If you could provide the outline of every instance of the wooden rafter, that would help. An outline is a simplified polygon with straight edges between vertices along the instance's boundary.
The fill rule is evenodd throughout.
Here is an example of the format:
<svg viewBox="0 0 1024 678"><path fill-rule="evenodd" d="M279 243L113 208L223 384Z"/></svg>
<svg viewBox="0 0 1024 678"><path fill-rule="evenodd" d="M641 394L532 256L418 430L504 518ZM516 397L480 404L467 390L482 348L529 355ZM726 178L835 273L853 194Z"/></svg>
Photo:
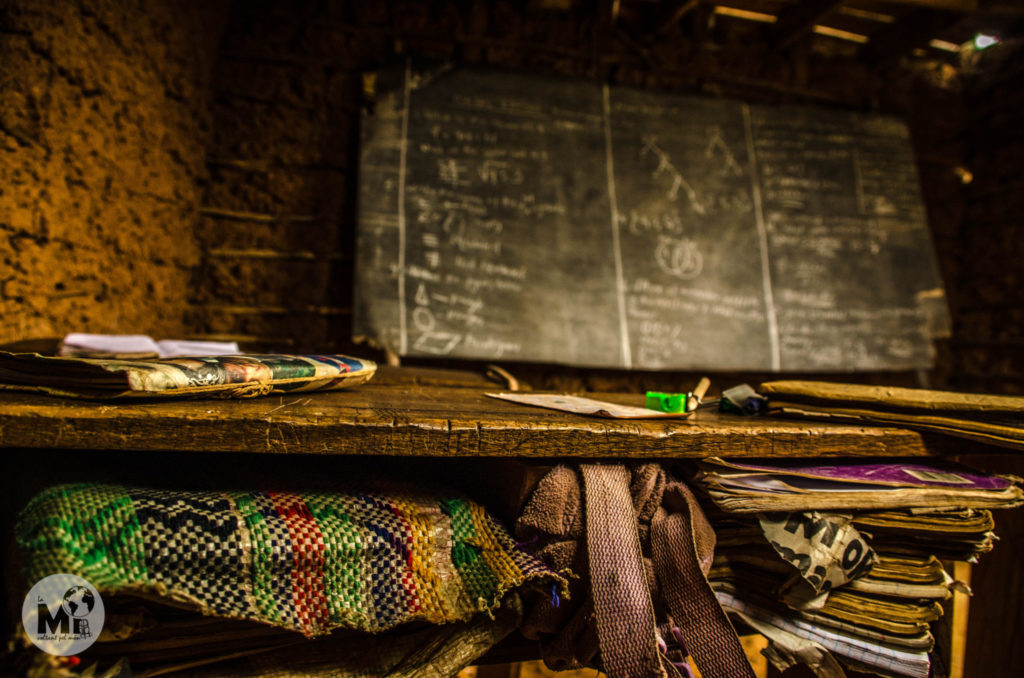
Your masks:
<svg viewBox="0 0 1024 678"><path fill-rule="evenodd" d="M684 17L695 9L700 4L700 0L672 0L662 4L661 16L656 33L660 35L665 33L681 21Z"/></svg>
<svg viewBox="0 0 1024 678"><path fill-rule="evenodd" d="M864 47L863 55L870 62L877 64L890 63L894 62L915 49L926 46L938 34L962 20L964 15L946 12L938 12L922 9L911 12L896 22L885 27L872 35L870 41Z"/></svg>
<svg viewBox="0 0 1024 678"><path fill-rule="evenodd" d="M802 37L810 33L815 25L827 14L843 2L843 0L802 0L797 3L788 7L779 14L773 30L773 40L777 47L785 49Z"/></svg>
<svg viewBox="0 0 1024 678"><path fill-rule="evenodd" d="M936 10L965 13L971 13L977 10L979 6L979 0L886 0L894 4L907 5Z"/></svg>

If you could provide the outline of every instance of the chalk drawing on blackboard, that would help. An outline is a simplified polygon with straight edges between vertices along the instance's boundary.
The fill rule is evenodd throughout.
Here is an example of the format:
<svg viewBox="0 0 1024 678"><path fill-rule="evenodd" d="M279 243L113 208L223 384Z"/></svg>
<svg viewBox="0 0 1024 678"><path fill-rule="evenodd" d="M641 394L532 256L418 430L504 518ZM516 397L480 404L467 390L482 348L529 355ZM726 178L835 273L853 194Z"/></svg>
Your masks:
<svg viewBox="0 0 1024 678"><path fill-rule="evenodd" d="M516 185L523 184L525 179L522 170L511 163L504 161L487 159L481 163L478 172L481 180L486 184L497 186L508 185Z"/></svg>
<svg viewBox="0 0 1024 678"><path fill-rule="evenodd" d="M449 355L462 339L462 336L453 333L441 332L424 332L414 341L413 346L417 351L434 355Z"/></svg>
<svg viewBox="0 0 1024 678"><path fill-rule="evenodd" d="M722 159L721 174L726 175L742 176L743 172L734 155L724 140L722 129L716 125L708 128L709 141L704 153L705 157L713 160L717 153Z"/></svg>
<svg viewBox="0 0 1024 678"><path fill-rule="evenodd" d="M888 346L888 353L895 358L903 360L909 360L914 357L916 349L912 342L904 338L897 337L889 341Z"/></svg>
<svg viewBox="0 0 1024 678"><path fill-rule="evenodd" d="M703 269L703 256L696 241L691 239L660 236L655 249L655 261L663 271L675 277L685 280L691 280L699 276Z"/></svg>
<svg viewBox="0 0 1024 678"><path fill-rule="evenodd" d="M414 298L417 304L424 306L429 305L430 297L427 292L424 284L420 283Z"/></svg>
<svg viewBox="0 0 1024 678"><path fill-rule="evenodd" d="M672 182L666 196L673 201L677 201L680 189L685 192L694 210L699 214L704 215L706 210L698 195L671 161L669 155L658 146L658 138L653 135L648 135L643 138L643 143L640 153L641 157L652 154L658 162L656 169L652 173L652 177L656 178L664 174Z"/></svg>
<svg viewBox="0 0 1024 678"><path fill-rule="evenodd" d="M470 181L463 176L468 173L468 168L454 159L450 158L437 159L438 173L439 177L442 183L454 188L469 186Z"/></svg>
<svg viewBox="0 0 1024 678"><path fill-rule="evenodd" d="M884 196L872 196L870 200L870 209L872 213L878 216L894 215L898 214L898 210L891 200Z"/></svg>
<svg viewBox="0 0 1024 678"><path fill-rule="evenodd" d="M424 305L419 305L413 310L412 317L415 330L420 333L412 345L416 350L435 355L448 355L462 339L462 335L449 332L436 331L436 319L432 311ZM421 283L415 298L417 303L429 303L425 288Z"/></svg>
<svg viewBox="0 0 1024 678"><path fill-rule="evenodd" d="M432 312L424 306L417 306L414 310L412 315L415 328L419 331L425 333L433 331L436 325L436 320ZM422 284L420 290L424 290Z"/></svg>
<svg viewBox="0 0 1024 678"><path fill-rule="evenodd" d="M442 229L448 237L448 243L456 248L459 252L491 256L500 256L502 252L502 241L494 238L503 231L503 225L501 221L493 219L487 219L481 220L472 218L468 219L461 215L454 212L448 212L442 224Z"/></svg>
<svg viewBox="0 0 1024 678"><path fill-rule="evenodd" d="M662 212L654 215L631 208L628 213L618 215L620 226L625 226L629 233L635 235L653 235L665 233L679 235L685 231L685 226L680 215L675 212Z"/></svg>

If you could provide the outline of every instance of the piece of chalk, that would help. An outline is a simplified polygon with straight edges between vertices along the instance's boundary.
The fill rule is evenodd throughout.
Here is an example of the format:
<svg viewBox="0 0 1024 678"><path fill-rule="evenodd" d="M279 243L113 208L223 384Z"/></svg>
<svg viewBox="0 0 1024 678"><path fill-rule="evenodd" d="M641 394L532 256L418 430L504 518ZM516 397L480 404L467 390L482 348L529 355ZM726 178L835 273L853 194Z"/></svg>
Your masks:
<svg viewBox="0 0 1024 678"><path fill-rule="evenodd" d="M689 393L686 403L686 411L689 412L695 411L699 406L707 391L710 385L710 380L706 377L701 377L693 392Z"/></svg>

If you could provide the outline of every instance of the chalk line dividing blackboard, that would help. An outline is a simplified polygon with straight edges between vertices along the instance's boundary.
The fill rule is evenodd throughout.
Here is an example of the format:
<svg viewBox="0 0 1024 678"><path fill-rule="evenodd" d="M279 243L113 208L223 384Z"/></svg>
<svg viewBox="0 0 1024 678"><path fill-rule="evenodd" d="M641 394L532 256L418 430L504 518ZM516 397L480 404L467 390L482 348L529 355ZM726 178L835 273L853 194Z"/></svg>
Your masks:
<svg viewBox="0 0 1024 678"><path fill-rule="evenodd" d="M621 348L622 352L623 366L627 369L632 368L632 359L629 336L628 322L625 303L625 286L623 272L622 254L614 172L614 158L612 144L609 86L605 83L602 87L603 118L605 137L605 153L607 182L611 217L610 222L613 241L613 253L615 265Z"/></svg>
<svg viewBox="0 0 1024 678"><path fill-rule="evenodd" d="M742 104L746 145L749 159L751 180L751 188L754 206L754 215L758 231L765 307L768 329L768 338L770 349L771 370L778 372L781 368L781 358L779 346L779 334L773 295L770 268L768 257L768 238L766 229L758 175L756 150L753 141L749 105Z"/></svg>
<svg viewBox="0 0 1024 678"><path fill-rule="evenodd" d="M419 72L409 65L382 88L374 113L364 117L360 170L358 257L355 302L356 333L407 355L538 361L612 367L786 370L900 369L926 366L932 358L931 338L948 330L948 315L929 239L905 125L887 117L795 107L778 108L612 87L595 83L461 69L444 72Z"/></svg>
<svg viewBox="0 0 1024 678"><path fill-rule="evenodd" d="M397 205L399 232L397 276L398 281L397 292L399 307L400 337L400 354L404 355L408 354L408 339L405 271L406 267L405 259L407 246L406 231L405 194L406 172L408 153L408 128L410 109L411 87L411 62L407 61L403 81L403 96L399 168Z"/></svg>

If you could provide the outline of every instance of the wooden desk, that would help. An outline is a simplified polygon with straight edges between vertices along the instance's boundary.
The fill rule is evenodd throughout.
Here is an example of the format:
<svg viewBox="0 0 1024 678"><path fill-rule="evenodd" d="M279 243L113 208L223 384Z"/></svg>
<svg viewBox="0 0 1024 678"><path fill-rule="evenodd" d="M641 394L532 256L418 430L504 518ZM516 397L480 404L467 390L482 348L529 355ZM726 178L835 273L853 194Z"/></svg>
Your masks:
<svg viewBox="0 0 1024 678"><path fill-rule="evenodd" d="M113 402L82 401L11 392L0 393L0 445L4 450L4 560L11 559L10 526L14 513L41 484L102 479L153 483L194 482L204 485L282 482L287 468L304 483L335 475L339 463L370 461L452 465L503 460L586 458L649 459L693 459L711 456L738 457L916 457L969 452L972 446L896 428L855 426L734 416L703 409L690 419L630 421L592 418L525 406L485 397L484 393L502 390L479 381L425 378L415 370L383 370L378 380L348 391L265 397L249 400L184 400ZM641 394L592 394L597 398L624 404L643 405Z"/></svg>
<svg viewBox="0 0 1024 678"><path fill-rule="evenodd" d="M585 458L610 457L635 459L725 457L910 457L963 452L969 447L898 428L854 426L735 416L703 409L687 420L610 420L562 413L484 397L498 388L436 386L399 381L393 377L345 391L267 397L248 400L187 400L108 402L73 400L10 392L0 393L0 446L26 448L132 450L191 450L217 452L448 457ZM643 406L642 394L593 394L598 399Z"/></svg>

